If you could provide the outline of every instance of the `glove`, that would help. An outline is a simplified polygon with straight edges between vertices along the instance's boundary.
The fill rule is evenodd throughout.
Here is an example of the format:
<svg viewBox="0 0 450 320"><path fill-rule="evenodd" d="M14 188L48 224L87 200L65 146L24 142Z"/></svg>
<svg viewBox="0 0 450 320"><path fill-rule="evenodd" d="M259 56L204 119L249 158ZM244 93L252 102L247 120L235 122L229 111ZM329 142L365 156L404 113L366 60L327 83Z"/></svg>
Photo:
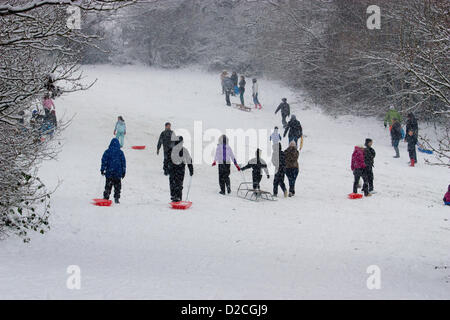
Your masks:
<svg viewBox="0 0 450 320"><path fill-rule="evenodd" d="M384 127L387 128L387 124L385 123L384 122Z"/></svg>
<svg viewBox="0 0 450 320"><path fill-rule="evenodd" d="M267 175L267 178L270 179L270 175Z"/></svg>
<svg viewBox="0 0 450 320"><path fill-rule="evenodd" d="M159 155L159 150L157 150L157 155Z"/></svg>
<svg viewBox="0 0 450 320"><path fill-rule="evenodd" d="M193 176L193 172L190 172L190 176Z"/></svg>
<svg viewBox="0 0 450 320"><path fill-rule="evenodd" d="M105 174L105 172L103 171L101 171L101 175L104 176Z"/></svg>
<svg viewBox="0 0 450 320"><path fill-rule="evenodd" d="M239 165L237 164L235 165L238 171L241 171L241 169Z"/></svg>
<svg viewBox="0 0 450 320"><path fill-rule="evenodd" d="M215 160L212 164L212 166L215 166L216 165L216 161Z"/></svg>
<svg viewBox="0 0 450 320"><path fill-rule="evenodd" d="M122 176L122 179L126 178L125 177L125 172Z"/></svg>

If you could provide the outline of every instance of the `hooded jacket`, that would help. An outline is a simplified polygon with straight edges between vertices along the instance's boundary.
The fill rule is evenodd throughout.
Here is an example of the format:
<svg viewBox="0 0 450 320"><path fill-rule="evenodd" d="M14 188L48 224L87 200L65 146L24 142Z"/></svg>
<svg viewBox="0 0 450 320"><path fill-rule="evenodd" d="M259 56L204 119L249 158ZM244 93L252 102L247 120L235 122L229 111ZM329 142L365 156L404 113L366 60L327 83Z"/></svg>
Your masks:
<svg viewBox="0 0 450 320"><path fill-rule="evenodd" d="M227 138L223 136L221 136L220 141L221 141L218 145L216 149L215 159L213 160L219 164L230 164L232 161L237 166L237 162L231 148L228 144Z"/></svg>
<svg viewBox="0 0 450 320"><path fill-rule="evenodd" d="M101 172L105 174L106 178L112 178L119 179L124 177L126 173L126 160L123 151L121 150L119 141L117 138L113 138L110 143L109 147L104 153L102 157L101 164Z"/></svg>
<svg viewBox="0 0 450 320"><path fill-rule="evenodd" d="M352 155L351 166L351 170L353 171L357 169L362 169L366 168L365 160L364 149L363 147L355 146L354 151Z"/></svg>
<svg viewBox="0 0 450 320"><path fill-rule="evenodd" d="M443 201L447 203L450 203L450 184L448 187L448 191L444 196Z"/></svg>
<svg viewBox="0 0 450 320"><path fill-rule="evenodd" d="M292 115L286 127L284 132L283 137L285 137L289 130L288 138L294 138L298 139L298 138L302 137L302 127L300 123L296 118L295 115Z"/></svg>

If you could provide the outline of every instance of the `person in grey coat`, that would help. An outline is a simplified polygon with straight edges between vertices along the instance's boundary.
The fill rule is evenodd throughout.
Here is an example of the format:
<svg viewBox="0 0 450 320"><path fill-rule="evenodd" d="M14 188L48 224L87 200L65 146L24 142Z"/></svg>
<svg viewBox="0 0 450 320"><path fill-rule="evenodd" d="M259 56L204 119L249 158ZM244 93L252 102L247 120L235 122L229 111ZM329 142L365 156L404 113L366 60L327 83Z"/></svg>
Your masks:
<svg viewBox="0 0 450 320"><path fill-rule="evenodd" d="M231 106L230 97L230 95L233 89L234 85L232 80L230 77L226 77L225 76L224 81L225 97L227 106Z"/></svg>

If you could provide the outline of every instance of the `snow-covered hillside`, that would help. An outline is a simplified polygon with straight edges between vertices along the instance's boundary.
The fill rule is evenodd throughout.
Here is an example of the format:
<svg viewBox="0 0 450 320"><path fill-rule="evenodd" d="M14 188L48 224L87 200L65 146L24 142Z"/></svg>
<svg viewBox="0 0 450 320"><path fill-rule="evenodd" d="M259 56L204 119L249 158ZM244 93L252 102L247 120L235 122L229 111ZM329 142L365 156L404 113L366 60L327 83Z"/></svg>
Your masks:
<svg viewBox="0 0 450 320"><path fill-rule="evenodd" d="M63 182L52 197L53 209L50 232L44 236L34 235L29 245L13 237L0 242L0 298L85 299L123 298L152 299L290 299L313 298L448 298L450 293L450 210L441 203L449 181L449 170L423 165L423 154L419 154L419 164L415 169L407 166L406 144L401 144L402 159L394 159L388 134L380 121L351 117L331 118L303 102L300 96L277 83L260 80L262 110L248 113L226 107L220 91L218 76L193 69L172 71L133 67L86 67L87 78L99 80L91 90L57 98L56 103L58 116L75 117L64 135L64 148L58 160L44 163L40 173L50 187ZM202 164L195 164L191 190L192 208L186 211L175 211L169 208L169 179L162 174L162 156L156 156L156 143L166 121L172 122L175 132L179 134L185 129L193 133L195 121L202 121L202 129L266 129L268 133L276 125L281 125L279 116L273 113L283 96L298 103L291 106L302 124L306 138L300 157L300 169L296 197L256 203L237 198L235 192L243 177L233 167L231 178L233 195L219 196L217 169L205 160ZM111 140L117 115L125 117L128 132L124 150L128 169L120 205L106 208L92 206L90 199L101 196L104 181L99 172L101 155ZM363 144L366 137L372 137L377 154L375 161L375 188L379 192L372 197L360 200L347 200L347 194L351 192L353 175L350 170L350 159L354 146ZM81 269L81 290L69 290L66 286L68 265L78 265ZM366 285L367 267L377 265L381 271L381 290L369 290ZM263 177L262 188L272 191L272 181ZM130 145L147 145L144 151L131 150ZM206 150L211 144L212 139L202 142ZM245 96L250 103L250 87ZM269 145L262 143L261 147L267 151ZM249 145L252 155L256 146Z"/></svg>

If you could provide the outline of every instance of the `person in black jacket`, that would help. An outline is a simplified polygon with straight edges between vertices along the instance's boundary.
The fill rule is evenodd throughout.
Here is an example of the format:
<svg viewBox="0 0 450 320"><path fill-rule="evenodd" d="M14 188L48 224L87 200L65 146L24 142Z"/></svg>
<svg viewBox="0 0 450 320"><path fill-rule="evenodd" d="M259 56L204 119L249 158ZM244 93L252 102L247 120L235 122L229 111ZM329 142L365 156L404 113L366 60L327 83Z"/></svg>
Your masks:
<svg viewBox="0 0 450 320"><path fill-rule="evenodd" d="M405 141L407 141L409 131L413 131L413 133L418 140L418 135L419 129L417 120L412 112L408 114L408 119L406 125L406 131L407 135L405 137ZM414 159L416 163L417 161L417 157Z"/></svg>
<svg viewBox="0 0 450 320"><path fill-rule="evenodd" d="M231 76L230 77L230 78L233 83L233 90L231 92L232 96L235 96L234 88L238 86L238 76L236 72L234 71L233 71Z"/></svg>
<svg viewBox="0 0 450 320"><path fill-rule="evenodd" d="M262 178L262 169L264 170L266 174L268 179L270 178L269 172L268 171L266 162L262 159L260 157L261 153L261 149L257 149L256 152L256 157L250 160L247 165L240 169L243 171L251 168L252 169L252 173L253 189L255 190L259 190L260 188L260 182Z"/></svg>
<svg viewBox="0 0 450 320"><path fill-rule="evenodd" d="M408 119L406 125L406 132L413 131L414 134L417 138L418 136L418 131L419 131L417 119L415 117L413 113L409 113L407 117L408 117ZM405 139L406 141L406 136Z"/></svg>
<svg viewBox="0 0 450 320"><path fill-rule="evenodd" d="M165 123L165 129L160 135L157 146L157 155L159 155L159 152L162 145L163 147L164 154L163 167L164 175L168 176L169 172L168 170L169 156L169 152L173 143L172 138L175 134L174 133L171 129L171 125L169 122Z"/></svg>
<svg viewBox="0 0 450 320"><path fill-rule="evenodd" d="M410 166L413 167L414 167L417 160L416 149L416 147L418 140L413 130L409 130L406 136L406 140L408 144L408 149L410 160Z"/></svg>
<svg viewBox="0 0 450 320"><path fill-rule="evenodd" d="M245 87L246 83L245 78L244 76L241 76L241 80L239 82L239 86L240 100L242 105L244 106L244 99Z"/></svg>
<svg viewBox="0 0 450 320"><path fill-rule="evenodd" d="M185 168L187 164L191 176L193 176L194 171L193 170L192 159L187 149L183 147L183 137L179 135L175 140L173 147L169 150L169 165L168 163L169 171L169 180L171 199L174 202L178 202L182 200L182 195L183 185L185 173Z"/></svg>
<svg viewBox="0 0 450 320"><path fill-rule="evenodd" d="M277 113L277 112L281 110L281 114L283 127L286 127L287 125L286 117L289 117L290 115L290 107L288 103L286 98L284 98L283 97L282 102L277 108L275 112L276 115Z"/></svg>
<svg viewBox="0 0 450 320"><path fill-rule="evenodd" d="M401 130L402 130L400 122L399 123L398 119L394 118L393 121L391 132L391 134L392 146L393 146L396 153L397 154L393 157L396 158L400 158L399 147L399 143L402 138L402 134Z"/></svg>
<svg viewBox="0 0 450 320"><path fill-rule="evenodd" d="M273 197L277 197L278 192L278 188L279 186L282 190L284 195L286 198L288 195L286 187L284 181L286 165L286 158L284 152L282 151L282 147L281 143L278 143L278 150L276 150L273 154L272 158L272 162L275 167L275 174L273 184Z"/></svg>
<svg viewBox="0 0 450 320"><path fill-rule="evenodd" d="M372 139L367 138L365 142L365 148L364 152L366 168L365 169L365 173L368 181L369 191L371 193L374 189L373 181L374 181L373 169L374 165L374 159L376 155L375 151L372 147L373 143Z"/></svg>
<svg viewBox="0 0 450 320"><path fill-rule="evenodd" d="M298 139L302 137L302 127L299 121L297 120L295 115L292 115L291 118L285 127L285 130L283 136L284 138L288 132L289 143L293 141L296 143L296 144L298 148Z"/></svg>

